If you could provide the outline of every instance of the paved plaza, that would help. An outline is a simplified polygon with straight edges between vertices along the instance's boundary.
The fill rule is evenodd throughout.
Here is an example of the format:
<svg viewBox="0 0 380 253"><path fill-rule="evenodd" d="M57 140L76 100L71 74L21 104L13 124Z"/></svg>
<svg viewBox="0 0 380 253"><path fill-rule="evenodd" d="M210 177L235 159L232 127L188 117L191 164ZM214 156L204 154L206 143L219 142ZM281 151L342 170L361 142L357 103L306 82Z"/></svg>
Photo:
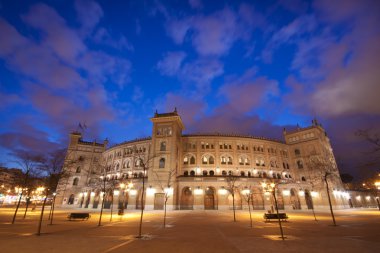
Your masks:
<svg viewBox="0 0 380 253"><path fill-rule="evenodd" d="M168 226L164 229L162 225L163 217L163 211L149 211L145 213L143 225L144 239L138 239L134 238L138 234L139 216L139 211L130 211L122 216L114 215L111 223L108 209L103 217L103 226L97 227L98 213L92 213L89 221L68 221L66 217L71 210L57 210L55 217L54 225L48 225L47 216L44 217L43 232L42 236L36 236L38 217L38 209L28 215L26 219L22 219L22 209L15 224L10 224L13 209L0 208L0 252L6 253L11 252L78 252L82 253L91 252L149 252L184 253L193 252L197 253L206 252L302 252L380 252L380 211L376 209L359 209L335 211L338 227L331 226L332 222L328 212L317 212L318 222L315 221L310 211L287 212L290 218L288 222L283 223L284 231L286 238L285 242L279 239L279 228L277 222L264 222L263 217L264 211L254 211L253 216L253 228L249 227L249 211L237 211L237 222L233 222L232 211L176 211L168 212Z"/></svg>

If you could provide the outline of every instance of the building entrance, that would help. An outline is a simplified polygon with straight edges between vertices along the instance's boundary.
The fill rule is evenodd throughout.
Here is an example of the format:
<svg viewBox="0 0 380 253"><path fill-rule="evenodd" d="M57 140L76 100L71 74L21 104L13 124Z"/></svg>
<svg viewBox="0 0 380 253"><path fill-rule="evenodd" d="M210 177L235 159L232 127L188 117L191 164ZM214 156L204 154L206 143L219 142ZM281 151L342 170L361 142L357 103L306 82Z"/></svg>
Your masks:
<svg viewBox="0 0 380 253"><path fill-rule="evenodd" d="M207 187L205 192L204 199L204 209L207 210L214 210L215 208L215 191L213 187Z"/></svg>

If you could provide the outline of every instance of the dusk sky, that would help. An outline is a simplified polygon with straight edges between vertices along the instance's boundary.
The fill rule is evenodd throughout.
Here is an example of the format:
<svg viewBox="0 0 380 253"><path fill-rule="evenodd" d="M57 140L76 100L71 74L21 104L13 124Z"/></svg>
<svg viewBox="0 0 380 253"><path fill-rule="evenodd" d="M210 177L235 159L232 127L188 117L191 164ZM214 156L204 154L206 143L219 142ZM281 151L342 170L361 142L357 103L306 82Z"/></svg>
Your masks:
<svg viewBox="0 0 380 253"><path fill-rule="evenodd" d="M151 135L151 118L156 109L160 112L173 111L175 106L184 121L186 132L219 132L248 134L282 139L282 127L308 126L314 116L323 124L331 140L341 171L361 176L357 168L368 161L370 146L354 134L359 129L369 129L380 134L380 1L350 0L339 1L325 0L312 1L290 0L266 1L207 1L203 0L141 1L0 1L0 116L2 120L0 130L0 163L13 167L14 155L22 150L35 153L44 152L67 146L69 133L77 128L79 122L86 124L85 139L102 141L107 137L111 144Z"/></svg>

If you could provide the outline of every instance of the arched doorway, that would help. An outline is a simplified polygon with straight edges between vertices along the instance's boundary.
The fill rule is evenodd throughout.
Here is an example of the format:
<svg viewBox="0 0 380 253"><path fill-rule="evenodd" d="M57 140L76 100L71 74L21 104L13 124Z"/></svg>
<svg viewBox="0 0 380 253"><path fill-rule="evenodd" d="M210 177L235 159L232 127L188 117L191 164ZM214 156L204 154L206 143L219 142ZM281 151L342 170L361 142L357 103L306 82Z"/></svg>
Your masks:
<svg viewBox="0 0 380 253"><path fill-rule="evenodd" d="M127 191L122 191L120 195L119 196L118 205L118 209L127 209L128 203L129 195Z"/></svg>
<svg viewBox="0 0 380 253"><path fill-rule="evenodd" d="M313 201L309 190L305 190L305 198L306 204L308 209L313 209Z"/></svg>
<svg viewBox="0 0 380 253"><path fill-rule="evenodd" d="M193 195L191 190L192 189L188 187L184 187L182 191L181 197L180 208L182 210L192 210L193 208L193 200L194 202Z"/></svg>
<svg viewBox="0 0 380 253"><path fill-rule="evenodd" d="M264 210L264 202L263 193L260 189L256 188L253 189L252 200L252 206L253 210Z"/></svg>
<svg viewBox="0 0 380 253"><path fill-rule="evenodd" d="M142 200L141 202L142 198L141 200L142 194L142 190L139 190L139 192L137 196L136 197L136 209L142 209L142 202L141 204ZM144 203L145 205L146 197L146 196L144 196Z"/></svg>
<svg viewBox="0 0 380 253"><path fill-rule="evenodd" d="M85 204L85 208L89 208L88 207L90 203L91 195L91 191L87 191L86 199Z"/></svg>
<svg viewBox="0 0 380 253"><path fill-rule="evenodd" d="M95 193L95 194L93 202L93 207L94 209L98 208L99 203L100 199L100 192L98 189Z"/></svg>
<svg viewBox="0 0 380 253"><path fill-rule="evenodd" d="M242 210L242 199L240 193L236 191L234 195L234 199L232 196L232 194L231 193L228 197L229 207L232 211L233 207L233 200L235 203L234 202L235 207L235 210Z"/></svg>
<svg viewBox="0 0 380 253"><path fill-rule="evenodd" d="M276 193L277 205L279 210L284 210L284 201L283 196L280 190L278 189L277 188Z"/></svg>
<svg viewBox="0 0 380 253"><path fill-rule="evenodd" d="M207 187L205 192L204 199L204 209L207 210L212 210L216 209L215 206L215 189L212 187Z"/></svg>
<svg viewBox="0 0 380 253"><path fill-rule="evenodd" d="M68 200L68 205L70 205L74 204L74 194L71 194Z"/></svg>
<svg viewBox="0 0 380 253"><path fill-rule="evenodd" d="M295 189L293 187L290 191L291 194L290 199L290 203L294 211L295 210L300 210L301 208L300 202L297 194Z"/></svg>
<svg viewBox="0 0 380 253"><path fill-rule="evenodd" d="M105 196L104 205L104 209L110 209L112 202L112 193L110 190L106 192Z"/></svg>

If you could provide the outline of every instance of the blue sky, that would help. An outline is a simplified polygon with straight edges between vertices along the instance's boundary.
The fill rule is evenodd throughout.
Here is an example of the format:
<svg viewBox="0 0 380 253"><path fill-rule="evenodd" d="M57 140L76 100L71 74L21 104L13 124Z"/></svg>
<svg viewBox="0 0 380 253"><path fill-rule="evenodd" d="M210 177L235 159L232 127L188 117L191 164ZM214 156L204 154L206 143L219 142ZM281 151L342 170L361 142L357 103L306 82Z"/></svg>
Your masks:
<svg viewBox="0 0 380 253"><path fill-rule="evenodd" d="M380 9L378 1L303 1L299 0L255 1L206 1L202 0L174 1L26 1L21 5L14 1L0 1L0 115L3 120L0 129L0 157L3 164L11 166L16 154L23 150L30 152L42 152L67 145L68 133L76 129L79 122L87 124L86 139L109 140L113 143L150 135L151 125L149 119L157 108L158 112L172 111L176 106L183 119L187 132L234 132L281 138L282 127L307 126L314 116L322 122L330 136L342 171L360 175L358 168L370 159L362 153L371 147L355 135L357 129L369 129L373 132L380 132L379 74L380 42Z"/></svg>

